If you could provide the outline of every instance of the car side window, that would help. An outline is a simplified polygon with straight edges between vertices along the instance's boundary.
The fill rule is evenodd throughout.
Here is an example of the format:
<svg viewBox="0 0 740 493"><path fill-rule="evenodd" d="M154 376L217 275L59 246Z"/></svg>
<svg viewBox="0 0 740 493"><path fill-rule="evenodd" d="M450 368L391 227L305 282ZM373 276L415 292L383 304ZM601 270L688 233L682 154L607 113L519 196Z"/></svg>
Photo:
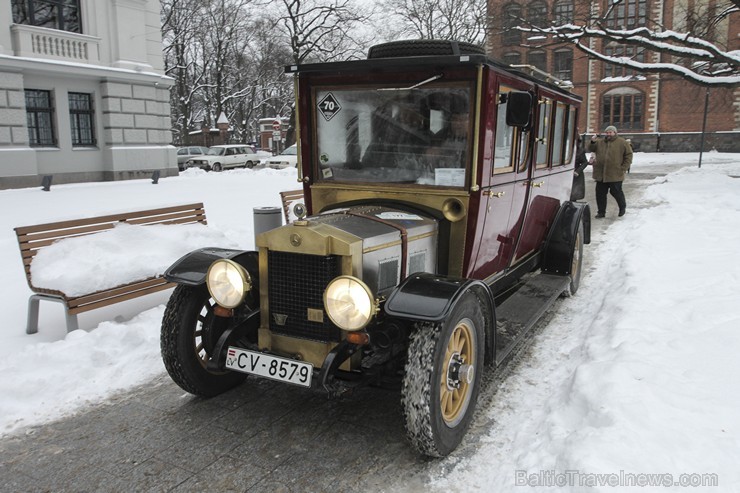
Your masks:
<svg viewBox="0 0 740 493"><path fill-rule="evenodd" d="M187 153L187 149L180 149L177 151L177 155L186 155Z"/></svg>
<svg viewBox="0 0 740 493"><path fill-rule="evenodd" d="M499 93L499 98L497 108L495 143L493 166L493 173L496 174L510 172L514 169L512 158L514 147L514 128L506 124L507 94L511 89L502 87Z"/></svg>
<svg viewBox="0 0 740 493"><path fill-rule="evenodd" d="M201 149L196 147L192 148L190 148L190 154L197 155L201 155L202 153Z"/></svg>

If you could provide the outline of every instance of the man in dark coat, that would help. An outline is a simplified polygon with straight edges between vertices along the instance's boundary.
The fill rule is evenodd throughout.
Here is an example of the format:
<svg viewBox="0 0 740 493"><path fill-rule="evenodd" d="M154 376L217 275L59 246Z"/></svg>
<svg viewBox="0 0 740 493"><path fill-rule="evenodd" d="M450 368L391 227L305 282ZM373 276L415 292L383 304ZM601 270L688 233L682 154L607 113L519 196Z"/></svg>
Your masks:
<svg viewBox="0 0 740 493"><path fill-rule="evenodd" d="M595 153L595 162L593 166L593 177L596 182L596 194L597 210L596 219L605 217L607 202L607 192L611 194L617 202L620 217L624 215L626 210L626 200L622 188L625 174L629 169L632 163L633 153L631 146L626 140L618 136L616 127L608 126L605 130L606 135L603 139L592 136L587 150Z"/></svg>

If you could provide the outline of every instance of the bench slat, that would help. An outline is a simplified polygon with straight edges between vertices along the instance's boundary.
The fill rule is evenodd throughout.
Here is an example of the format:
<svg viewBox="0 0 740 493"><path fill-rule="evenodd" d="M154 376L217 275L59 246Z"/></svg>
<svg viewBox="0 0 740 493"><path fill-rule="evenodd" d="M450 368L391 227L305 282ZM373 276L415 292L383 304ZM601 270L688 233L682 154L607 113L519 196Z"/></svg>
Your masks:
<svg viewBox="0 0 740 493"><path fill-rule="evenodd" d="M187 210L195 209L203 211L203 203L194 203L192 204L155 209L133 212L123 213L94 217L63 221L15 228L16 234L21 235L42 231L47 231L51 229L59 229L70 228L99 223L124 221L135 218L149 217Z"/></svg>

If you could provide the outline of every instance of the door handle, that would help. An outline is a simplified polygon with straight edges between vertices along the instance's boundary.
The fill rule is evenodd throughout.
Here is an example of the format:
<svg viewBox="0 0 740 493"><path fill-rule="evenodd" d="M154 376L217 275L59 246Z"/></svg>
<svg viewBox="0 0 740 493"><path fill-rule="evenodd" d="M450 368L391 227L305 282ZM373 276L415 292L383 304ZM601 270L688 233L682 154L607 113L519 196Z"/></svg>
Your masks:
<svg viewBox="0 0 740 493"><path fill-rule="evenodd" d="M486 195L492 197L500 198L504 196L505 195L505 191L495 192L491 190L487 190L483 192L483 195Z"/></svg>

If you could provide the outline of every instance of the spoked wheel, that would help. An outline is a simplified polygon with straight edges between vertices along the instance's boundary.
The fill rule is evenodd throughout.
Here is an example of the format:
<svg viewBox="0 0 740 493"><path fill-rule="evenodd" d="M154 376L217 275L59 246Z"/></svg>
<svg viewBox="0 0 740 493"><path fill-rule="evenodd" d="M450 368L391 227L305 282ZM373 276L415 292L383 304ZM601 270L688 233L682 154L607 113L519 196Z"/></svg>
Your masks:
<svg viewBox="0 0 740 493"><path fill-rule="evenodd" d="M407 436L420 453L441 458L452 452L460 443L472 419L479 393L484 354L484 318L478 297L469 291L459 301L446 321L438 324L421 324L411 336L402 391L402 402Z"/></svg>
<svg viewBox="0 0 740 493"><path fill-rule="evenodd" d="M241 373L228 371L223 373L217 373L206 370L206 365L211 356L213 348L226 327L226 320L216 316L213 311L214 303L205 286L191 287L181 285L176 287L168 302L163 318L160 345L164 364L173 381L185 390L193 394L208 397L214 396L224 392L243 382L247 375Z"/></svg>
<svg viewBox="0 0 740 493"><path fill-rule="evenodd" d="M583 249L583 233L583 223L579 221L579 226L577 231L572 254L571 263L570 276L569 274L570 282L568 288L563 292L563 296L569 297L575 294L579 288L581 275L582 275Z"/></svg>

